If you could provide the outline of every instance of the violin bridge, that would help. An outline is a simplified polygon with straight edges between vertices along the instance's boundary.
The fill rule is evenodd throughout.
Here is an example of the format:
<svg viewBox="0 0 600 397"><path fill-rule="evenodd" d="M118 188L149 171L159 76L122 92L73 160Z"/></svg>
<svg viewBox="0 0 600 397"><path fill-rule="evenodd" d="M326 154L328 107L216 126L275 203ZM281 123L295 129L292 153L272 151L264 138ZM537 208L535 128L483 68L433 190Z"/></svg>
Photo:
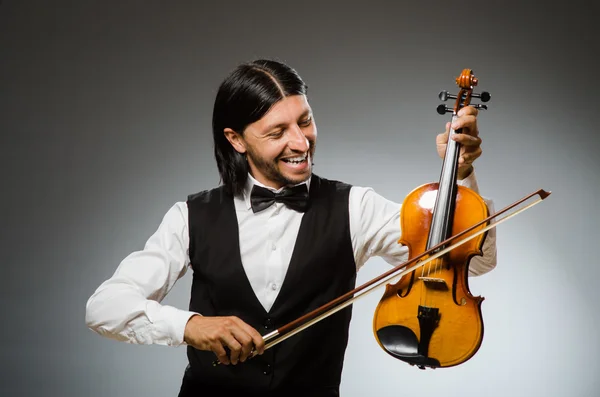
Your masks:
<svg viewBox="0 0 600 397"><path fill-rule="evenodd" d="M426 277L418 277L418 279L423 281L425 285L428 289L446 291L449 289L445 279L440 278Z"/></svg>

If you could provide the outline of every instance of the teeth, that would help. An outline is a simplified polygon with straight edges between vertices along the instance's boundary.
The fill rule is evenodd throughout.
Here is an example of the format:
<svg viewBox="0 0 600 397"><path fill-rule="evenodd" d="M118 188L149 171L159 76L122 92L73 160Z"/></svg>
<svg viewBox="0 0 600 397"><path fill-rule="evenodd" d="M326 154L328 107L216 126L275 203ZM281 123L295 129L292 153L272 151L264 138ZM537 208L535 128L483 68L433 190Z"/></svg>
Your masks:
<svg viewBox="0 0 600 397"><path fill-rule="evenodd" d="M301 162L305 160L307 156L307 154L304 154L303 156L292 158L284 159L284 161L289 162Z"/></svg>

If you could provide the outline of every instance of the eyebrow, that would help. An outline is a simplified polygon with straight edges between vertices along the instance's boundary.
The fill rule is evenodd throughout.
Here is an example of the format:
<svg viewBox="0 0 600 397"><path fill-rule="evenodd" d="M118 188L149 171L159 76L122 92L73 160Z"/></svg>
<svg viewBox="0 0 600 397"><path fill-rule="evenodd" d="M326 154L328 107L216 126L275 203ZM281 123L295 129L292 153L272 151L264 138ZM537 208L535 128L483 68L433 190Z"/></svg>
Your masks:
<svg viewBox="0 0 600 397"><path fill-rule="evenodd" d="M287 123L278 123L276 124L270 125L265 128L265 131L270 131L277 128L282 128L287 126ZM300 116L299 118L301 119L307 117L310 113L311 115L311 111L310 109L306 109Z"/></svg>

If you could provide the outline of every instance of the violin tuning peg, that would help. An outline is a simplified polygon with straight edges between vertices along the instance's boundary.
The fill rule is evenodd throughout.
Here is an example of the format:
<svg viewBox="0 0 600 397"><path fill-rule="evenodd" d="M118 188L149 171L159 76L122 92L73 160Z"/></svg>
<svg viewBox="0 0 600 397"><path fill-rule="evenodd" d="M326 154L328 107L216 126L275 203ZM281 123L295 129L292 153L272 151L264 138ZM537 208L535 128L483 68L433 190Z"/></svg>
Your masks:
<svg viewBox="0 0 600 397"><path fill-rule="evenodd" d="M476 94L474 93L473 92L472 97L476 98L480 98L482 102L488 102L491 98L491 96L489 92L488 92L485 91L480 94Z"/></svg>
<svg viewBox="0 0 600 397"><path fill-rule="evenodd" d="M439 99L443 101L445 101L448 99L456 99L456 96L451 94L447 91L446 90L442 90L439 94Z"/></svg>
<svg viewBox="0 0 600 397"><path fill-rule="evenodd" d="M443 115L448 112L453 112L453 110L452 109L448 107L443 104L441 104L436 108L437 112L441 115Z"/></svg>

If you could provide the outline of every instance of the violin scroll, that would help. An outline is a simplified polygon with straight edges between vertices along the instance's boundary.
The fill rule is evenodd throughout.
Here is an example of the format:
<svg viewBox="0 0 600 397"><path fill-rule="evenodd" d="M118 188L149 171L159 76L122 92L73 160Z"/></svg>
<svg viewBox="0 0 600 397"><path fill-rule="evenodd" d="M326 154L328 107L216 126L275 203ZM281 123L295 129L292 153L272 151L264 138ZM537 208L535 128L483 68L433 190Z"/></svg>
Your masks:
<svg viewBox="0 0 600 397"><path fill-rule="evenodd" d="M479 110L487 110L487 105L481 104L471 104L471 98L478 98L483 102L488 102L491 98L490 93L485 91L480 93L473 93L473 88L478 84L478 80L474 75L472 69L463 69L463 70L460 76L456 78L456 82L460 89L458 94L454 95L445 90L441 91L439 95L439 100L446 101L449 99L455 99L456 101L453 109L443 104L442 104L437 107L437 112L442 115L449 113L457 114L462 107L468 106L472 106Z"/></svg>

